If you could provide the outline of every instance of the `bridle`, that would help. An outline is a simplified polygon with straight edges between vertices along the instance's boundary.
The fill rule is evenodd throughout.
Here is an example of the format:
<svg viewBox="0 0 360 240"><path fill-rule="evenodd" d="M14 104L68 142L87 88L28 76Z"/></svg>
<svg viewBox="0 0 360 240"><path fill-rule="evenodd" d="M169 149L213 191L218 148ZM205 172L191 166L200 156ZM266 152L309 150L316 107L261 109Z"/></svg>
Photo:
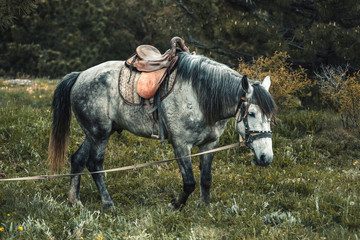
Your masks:
<svg viewBox="0 0 360 240"><path fill-rule="evenodd" d="M244 122L245 130L245 137L244 141L247 147L248 147L252 150L254 150L251 144L253 141L262 138L272 138L272 131L266 131L250 130L248 122L248 110L251 104L249 100L244 97L241 97L241 101L239 103L237 108L236 119L235 128L236 124L240 123L242 121Z"/></svg>

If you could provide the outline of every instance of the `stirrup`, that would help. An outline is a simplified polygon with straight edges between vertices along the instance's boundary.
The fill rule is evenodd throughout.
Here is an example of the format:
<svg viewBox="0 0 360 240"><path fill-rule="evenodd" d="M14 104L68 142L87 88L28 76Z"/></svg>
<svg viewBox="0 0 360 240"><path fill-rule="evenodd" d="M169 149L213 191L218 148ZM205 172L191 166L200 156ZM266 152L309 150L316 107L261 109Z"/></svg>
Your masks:
<svg viewBox="0 0 360 240"><path fill-rule="evenodd" d="M154 139L160 139L160 138L159 134L154 133L154 128L156 125L155 121L152 128L151 138Z"/></svg>

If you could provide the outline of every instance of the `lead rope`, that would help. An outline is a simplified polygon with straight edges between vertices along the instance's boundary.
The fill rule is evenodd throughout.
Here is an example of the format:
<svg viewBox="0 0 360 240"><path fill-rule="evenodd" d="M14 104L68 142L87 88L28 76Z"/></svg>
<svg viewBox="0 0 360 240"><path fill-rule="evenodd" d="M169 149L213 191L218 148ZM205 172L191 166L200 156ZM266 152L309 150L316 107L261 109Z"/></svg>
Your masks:
<svg viewBox="0 0 360 240"><path fill-rule="evenodd" d="M73 174L53 175L42 175L38 176L22 177L16 178L0 179L0 182L18 181L35 180L40 180L57 178L61 178L77 176L88 175L93 174L106 173L124 171L132 170L150 166L165 163L184 158L186 158L198 156L225 150L237 147L244 146L246 146L242 143L235 143L233 144L232 144L221 147L203 152L186 156L169 159L162 160L148 163L138 164L123 167L93 172L89 172Z"/></svg>

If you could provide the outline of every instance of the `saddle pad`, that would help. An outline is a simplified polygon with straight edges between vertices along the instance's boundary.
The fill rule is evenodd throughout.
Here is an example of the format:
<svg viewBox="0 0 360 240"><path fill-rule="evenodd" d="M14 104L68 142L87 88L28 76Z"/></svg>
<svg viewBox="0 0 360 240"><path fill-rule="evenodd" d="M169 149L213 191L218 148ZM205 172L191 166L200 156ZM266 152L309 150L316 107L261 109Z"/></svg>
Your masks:
<svg viewBox="0 0 360 240"><path fill-rule="evenodd" d="M127 104L132 105L138 105L142 104L142 100L141 96L137 93L136 86L141 74L142 73L134 70L131 71L127 66L123 66L120 72L119 79L119 91L120 95ZM176 81L176 74L177 70L175 68L170 75L168 80L163 81L163 85L159 89L161 95L161 99L165 99L171 92L173 88ZM154 102L154 98L150 98L150 103Z"/></svg>

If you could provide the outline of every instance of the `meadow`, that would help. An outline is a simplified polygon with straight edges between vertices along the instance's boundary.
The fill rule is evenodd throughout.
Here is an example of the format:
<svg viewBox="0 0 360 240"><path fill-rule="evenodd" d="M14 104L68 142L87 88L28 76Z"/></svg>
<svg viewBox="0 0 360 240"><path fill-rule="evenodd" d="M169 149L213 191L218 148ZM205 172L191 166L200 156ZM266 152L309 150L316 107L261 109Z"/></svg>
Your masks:
<svg viewBox="0 0 360 240"><path fill-rule="evenodd" d="M274 160L271 166L265 168L252 165L252 157L248 148L239 148L223 151L216 154L213 165L213 182L211 190L211 206L204 206L199 202L199 184L182 211L170 211L166 205L181 190L182 182L176 162L123 172L105 174L105 180L116 207L115 211L101 212L101 199L90 175L83 176L81 188L82 206L68 207L67 202L69 178L31 181L0 182L0 239L190 239L360 239L360 134L358 130L344 129L339 115L329 110L300 109L294 110L279 109L278 122L273 127ZM4 85L4 79L0 80L0 172L8 178L49 174L47 162L47 148L52 115L50 107L53 90L59 81L55 80L34 79L32 85L22 86ZM105 169L172 158L174 154L169 143L162 148L160 142L137 137L127 132L112 135L106 152L104 165ZM74 153L85 137L74 118L72 121L68 154ZM220 146L238 142L238 137L231 119L221 139ZM195 175L199 180L199 159L195 157L193 163ZM69 163L63 173L70 172Z"/></svg>

